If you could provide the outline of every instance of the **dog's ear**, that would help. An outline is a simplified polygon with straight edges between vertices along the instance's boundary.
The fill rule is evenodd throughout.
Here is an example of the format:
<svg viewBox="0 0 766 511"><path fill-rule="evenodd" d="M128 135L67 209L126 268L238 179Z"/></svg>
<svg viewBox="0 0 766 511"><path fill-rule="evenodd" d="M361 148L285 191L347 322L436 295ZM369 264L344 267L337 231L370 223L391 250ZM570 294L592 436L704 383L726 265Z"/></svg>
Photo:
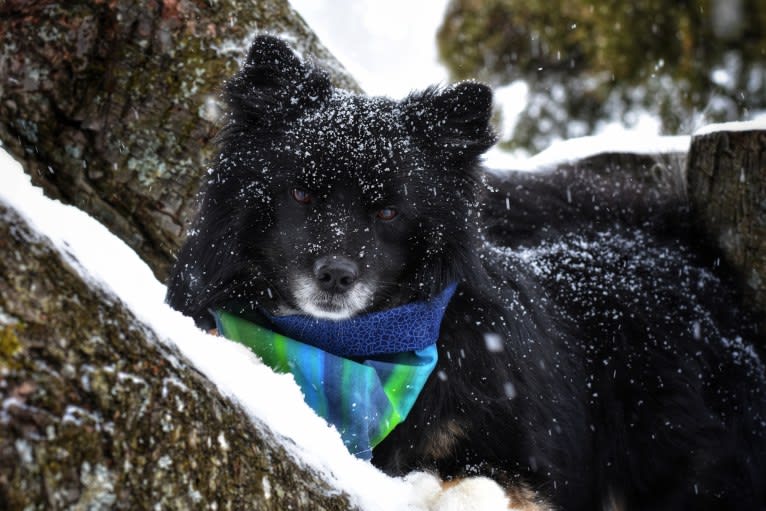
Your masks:
<svg viewBox="0 0 766 511"><path fill-rule="evenodd" d="M331 94L331 84L326 73L309 63L302 62L294 52L280 39L270 36L259 36L252 42L247 58L239 72L225 84L225 98L231 112L237 116L244 116L250 120L260 122L262 127L269 127L275 122L292 119L298 113L317 105Z"/></svg>
<svg viewBox="0 0 766 511"><path fill-rule="evenodd" d="M414 136L439 157L452 161L464 162L478 157L495 143L496 137L490 124L492 112L492 91L488 86L475 82L462 82L444 89L430 88L420 93L414 93L404 100L405 121Z"/></svg>

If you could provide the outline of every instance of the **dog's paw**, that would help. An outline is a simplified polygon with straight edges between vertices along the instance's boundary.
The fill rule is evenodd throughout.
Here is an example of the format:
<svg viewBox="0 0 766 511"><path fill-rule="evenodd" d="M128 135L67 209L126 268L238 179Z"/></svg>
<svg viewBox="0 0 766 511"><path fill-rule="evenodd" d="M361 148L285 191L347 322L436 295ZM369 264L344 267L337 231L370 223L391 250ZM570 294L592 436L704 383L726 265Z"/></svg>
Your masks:
<svg viewBox="0 0 766 511"><path fill-rule="evenodd" d="M435 476L425 472L415 472L408 475L405 479L412 487L415 498L413 503L419 508L431 511L505 511L510 509L510 501L504 490L491 479L483 477L476 477L464 479L452 483L445 483Z"/></svg>
<svg viewBox="0 0 766 511"><path fill-rule="evenodd" d="M443 482L439 477L427 472L412 472L403 479L409 484L412 490L412 495L410 502L415 509L427 511L553 511L552 507L545 502L541 497L523 485L516 486L509 488L503 488L493 480L486 477L474 477Z"/></svg>
<svg viewBox="0 0 766 511"><path fill-rule="evenodd" d="M404 481L409 484L412 489L412 494L411 503L417 509L421 509L431 511L436 511L433 506L439 495L443 491L441 479L431 473L423 472L413 472L404 477Z"/></svg>
<svg viewBox="0 0 766 511"><path fill-rule="evenodd" d="M504 489L491 479L484 477L471 477L460 481L453 485L449 486L440 493L434 502L433 511L477 511L481 510L490 511L505 511L510 509L510 501Z"/></svg>

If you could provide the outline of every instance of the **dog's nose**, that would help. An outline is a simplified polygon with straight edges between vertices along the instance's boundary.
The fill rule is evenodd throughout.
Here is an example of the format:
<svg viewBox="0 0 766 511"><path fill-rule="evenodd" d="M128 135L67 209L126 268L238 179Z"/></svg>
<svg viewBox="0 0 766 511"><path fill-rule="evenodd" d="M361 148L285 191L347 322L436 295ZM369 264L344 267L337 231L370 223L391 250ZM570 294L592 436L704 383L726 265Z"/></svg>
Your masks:
<svg viewBox="0 0 766 511"><path fill-rule="evenodd" d="M314 267L314 275L320 289L327 292L341 293L350 289L358 278L358 268L357 264L350 260L342 257L323 257L317 261Z"/></svg>

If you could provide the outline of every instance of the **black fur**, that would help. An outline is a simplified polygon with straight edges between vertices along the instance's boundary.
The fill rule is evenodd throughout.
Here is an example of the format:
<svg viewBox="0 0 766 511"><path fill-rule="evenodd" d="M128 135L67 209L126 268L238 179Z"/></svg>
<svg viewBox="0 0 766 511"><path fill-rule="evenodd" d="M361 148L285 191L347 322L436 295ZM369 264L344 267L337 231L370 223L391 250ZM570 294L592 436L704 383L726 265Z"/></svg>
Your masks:
<svg viewBox="0 0 766 511"><path fill-rule="evenodd" d="M586 194L591 202L563 199L564 181L495 180L487 193L480 167L480 155L495 142L489 123L492 98L488 87L470 82L413 94L400 102L335 91L324 72L301 61L280 40L258 37L242 70L225 87L230 114L219 141L219 158L205 183L198 217L181 252L169 284L168 302L210 328L209 307L225 307L259 318L258 310L299 309L290 284L295 275L309 275L317 258L340 255L358 265L360 281L373 283L376 291L364 310L380 309L432 295L454 280L460 284L442 324L439 363L409 417L374 452L373 462L389 473L402 474L415 469L435 469L445 478L485 474L506 485L526 484L565 510L593 510L617 503L625 510L766 509L766 411L763 368L750 343L764 341L736 305L738 299L700 255L665 227L666 214L647 214L630 200L621 204L630 211L609 221L609 209L592 208L598 194ZM289 196L294 188L311 193L311 204L299 204ZM604 199L615 204L635 191L609 191ZM374 216L382 208L393 208L400 214L390 222ZM676 200L657 200L656 208L673 208Z"/></svg>

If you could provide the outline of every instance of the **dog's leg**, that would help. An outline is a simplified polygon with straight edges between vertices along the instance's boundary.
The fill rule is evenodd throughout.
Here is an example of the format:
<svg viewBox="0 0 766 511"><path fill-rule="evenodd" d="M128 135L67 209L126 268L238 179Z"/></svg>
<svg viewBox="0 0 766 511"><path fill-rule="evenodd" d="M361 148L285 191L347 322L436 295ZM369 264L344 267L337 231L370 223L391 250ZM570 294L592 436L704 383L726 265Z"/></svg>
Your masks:
<svg viewBox="0 0 766 511"><path fill-rule="evenodd" d="M474 477L454 480L446 482L441 480L432 474L424 472L414 472L406 476L405 480L412 485L416 500L415 504L429 511L550 511L552 508L535 498L532 492L524 487L504 489L494 481L485 477Z"/></svg>

